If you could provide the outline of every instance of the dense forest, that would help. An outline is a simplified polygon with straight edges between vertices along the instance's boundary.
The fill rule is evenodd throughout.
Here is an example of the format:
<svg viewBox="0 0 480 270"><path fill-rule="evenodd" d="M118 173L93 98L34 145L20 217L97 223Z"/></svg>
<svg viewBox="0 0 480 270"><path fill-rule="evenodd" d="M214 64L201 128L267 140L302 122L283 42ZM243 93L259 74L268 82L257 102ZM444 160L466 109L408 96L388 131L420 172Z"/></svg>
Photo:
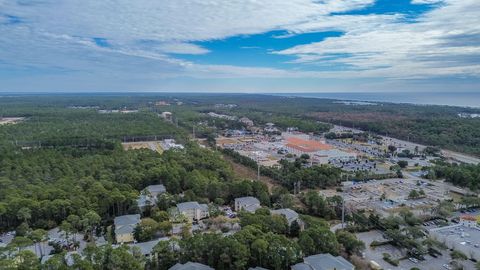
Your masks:
<svg viewBox="0 0 480 270"><path fill-rule="evenodd" d="M444 179L449 182L455 185L463 187L467 187L474 191L480 190L480 164L475 165L467 164L450 164L441 162L439 163L431 169L426 177L430 179Z"/></svg>

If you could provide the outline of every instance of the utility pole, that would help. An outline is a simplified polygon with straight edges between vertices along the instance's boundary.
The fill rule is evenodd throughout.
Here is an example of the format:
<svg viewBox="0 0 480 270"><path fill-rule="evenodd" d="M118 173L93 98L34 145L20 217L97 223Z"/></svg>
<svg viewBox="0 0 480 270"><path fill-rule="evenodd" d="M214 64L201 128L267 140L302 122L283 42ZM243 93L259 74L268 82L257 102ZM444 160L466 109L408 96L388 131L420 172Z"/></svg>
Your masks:
<svg viewBox="0 0 480 270"><path fill-rule="evenodd" d="M258 154L257 156L257 181L260 181L260 166Z"/></svg>
<svg viewBox="0 0 480 270"><path fill-rule="evenodd" d="M195 127L193 124L192 128L193 132L192 130L193 135L193 139L195 139Z"/></svg>
<svg viewBox="0 0 480 270"><path fill-rule="evenodd" d="M342 229L344 229L345 223L345 200L343 196L342 197Z"/></svg>

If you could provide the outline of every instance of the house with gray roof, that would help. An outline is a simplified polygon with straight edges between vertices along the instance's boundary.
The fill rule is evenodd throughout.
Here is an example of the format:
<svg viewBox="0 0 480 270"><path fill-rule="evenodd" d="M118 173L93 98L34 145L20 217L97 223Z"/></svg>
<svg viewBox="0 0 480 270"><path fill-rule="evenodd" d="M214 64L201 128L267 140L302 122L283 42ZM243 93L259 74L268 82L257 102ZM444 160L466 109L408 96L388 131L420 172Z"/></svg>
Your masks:
<svg viewBox="0 0 480 270"><path fill-rule="evenodd" d="M167 241L171 238L167 237L162 237L164 238L161 238L145 242L129 244L129 247L134 248L138 248L139 252L145 256L147 257L151 255L155 246L161 241Z"/></svg>
<svg viewBox="0 0 480 270"><path fill-rule="evenodd" d="M299 217L298 213L295 211L291 209L287 208L283 208L283 209L272 210L271 213L273 215L283 215L286 219L288 223L289 226L291 226L294 221L296 221L302 231L304 228L304 223Z"/></svg>
<svg viewBox="0 0 480 270"><path fill-rule="evenodd" d="M158 195L166 192L166 189L164 185L160 184L156 185L152 185L148 186L143 190L142 191L138 199L137 200L137 204L140 209L143 210L148 206L151 205L156 205L157 201L157 197Z"/></svg>
<svg viewBox="0 0 480 270"><path fill-rule="evenodd" d="M353 270L356 268L352 264L342 257L340 256L335 257L332 255L327 253L325 254L320 254L309 256L304 258L304 262L296 264L291 267L292 270Z"/></svg>
<svg viewBox="0 0 480 270"><path fill-rule="evenodd" d="M214 268L212 268L206 265L200 263L192 262L188 262L184 264L178 263L168 269L171 270L214 270Z"/></svg>
<svg viewBox="0 0 480 270"><path fill-rule="evenodd" d="M178 212L179 213L183 215L191 222L200 220L208 217L209 216L208 205L206 204L199 204L199 203L195 201L190 201L192 202L186 202L177 204L177 208Z"/></svg>
<svg viewBox="0 0 480 270"><path fill-rule="evenodd" d="M134 241L134 237L133 233L135 228L140 222L140 216L139 214L136 214L132 215L127 215L115 217L114 221L115 229L115 235L117 243L125 243L132 242Z"/></svg>
<svg viewBox="0 0 480 270"><path fill-rule="evenodd" d="M243 210L248 212L253 213L258 209L261 208L260 202L257 198L249 196L245 197L241 197L235 199L235 208L234 206L236 212Z"/></svg>

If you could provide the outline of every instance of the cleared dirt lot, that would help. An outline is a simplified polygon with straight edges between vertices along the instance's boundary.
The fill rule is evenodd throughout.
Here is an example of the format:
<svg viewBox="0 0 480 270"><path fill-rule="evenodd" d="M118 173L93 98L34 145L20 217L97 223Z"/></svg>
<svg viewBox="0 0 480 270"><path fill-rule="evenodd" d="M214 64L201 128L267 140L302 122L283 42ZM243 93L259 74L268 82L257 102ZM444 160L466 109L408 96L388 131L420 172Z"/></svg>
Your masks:
<svg viewBox="0 0 480 270"><path fill-rule="evenodd" d="M230 163L236 175L241 178L251 179L256 180L257 178L257 171L235 162L229 157L225 155L224 154L223 158ZM273 186L281 186L273 181L275 180L265 176L260 176L260 181L266 184L270 192Z"/></svg>
<svg viewBox="0 0 480 270"><path fill-rule="evenodd" d="M122 143L122 146L124 150L129 150L144 149L148 149L161 153L163 152L163 149L159 141L146 141L142 142L132 142Z"/></svg>
<svg viewBox="0 0 480 270"><path fill-rule="evenodd" d="M13 117L1 118L0 116L0 125L9 124L15 124L20 122L24 120L24 117Z"/></svg>

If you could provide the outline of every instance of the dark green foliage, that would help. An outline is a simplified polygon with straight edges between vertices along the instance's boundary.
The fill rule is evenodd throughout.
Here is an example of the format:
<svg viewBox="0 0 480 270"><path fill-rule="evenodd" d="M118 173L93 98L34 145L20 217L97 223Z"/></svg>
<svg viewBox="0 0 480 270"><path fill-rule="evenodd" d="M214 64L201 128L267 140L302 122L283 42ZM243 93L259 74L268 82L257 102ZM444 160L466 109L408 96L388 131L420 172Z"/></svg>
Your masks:
<svg viewBox="0 0 480 270"><path fill-rule="evenodd" d="M242 212L240 215L240 225L243 227L250 225L254 225L260 228L264 232L273 232L279 234L288 234L288 225L287 221L284 216L280 215L271 215L267 208L265 212L264 209L258 209L255 214L250 213L246 212Z"/></svg>
<svg viewBox="0 0 480 270"><path fill-rule="evenodd" d="M456 164L440 163L431 170L427 176L427 178L432 179L440 179L445 178L449 182L455 185L463 187L467 187L474 191L479 190L480 186L480 166L478 163L477 165L461 164L460 165Z"/></svg>
<svg viewBox="0 0 480 270"><path fill-rule="evenodd" d="M335 218L336 215L335 208L341 206L341 198L334 197L334 198L328 200L323 197L314 191L308 191L302 198L302 200L307 207L307 210L309 214L327 219Z"/></svg>
<svg viewBox="0 0 480 270"><path fill-rule="evenodd" d="M336 238L334 233L329 230L329 228L314 227L310 227L300 233L298 243L302 249L306 256L310 255L322 253L330 253L336 255L339 251L339 245Z"/></svg>
<svg viewBox="0 0 480 270"><path fill-rule="evenodd" d="M398 161L397 163L400 167L401 168L406 168L408 166L408 162L403 160Z"/></svg>
<svg viewBox="0 0 480 270"><path fill-rule="evenodd" d="M355 234L346 231L338 230L336 233L336 237L338 242L342 245L346 252L351 255L354 254L358 254L363 250L365 249L365 245L360 239L359 241L355 235Z"/></svg>

